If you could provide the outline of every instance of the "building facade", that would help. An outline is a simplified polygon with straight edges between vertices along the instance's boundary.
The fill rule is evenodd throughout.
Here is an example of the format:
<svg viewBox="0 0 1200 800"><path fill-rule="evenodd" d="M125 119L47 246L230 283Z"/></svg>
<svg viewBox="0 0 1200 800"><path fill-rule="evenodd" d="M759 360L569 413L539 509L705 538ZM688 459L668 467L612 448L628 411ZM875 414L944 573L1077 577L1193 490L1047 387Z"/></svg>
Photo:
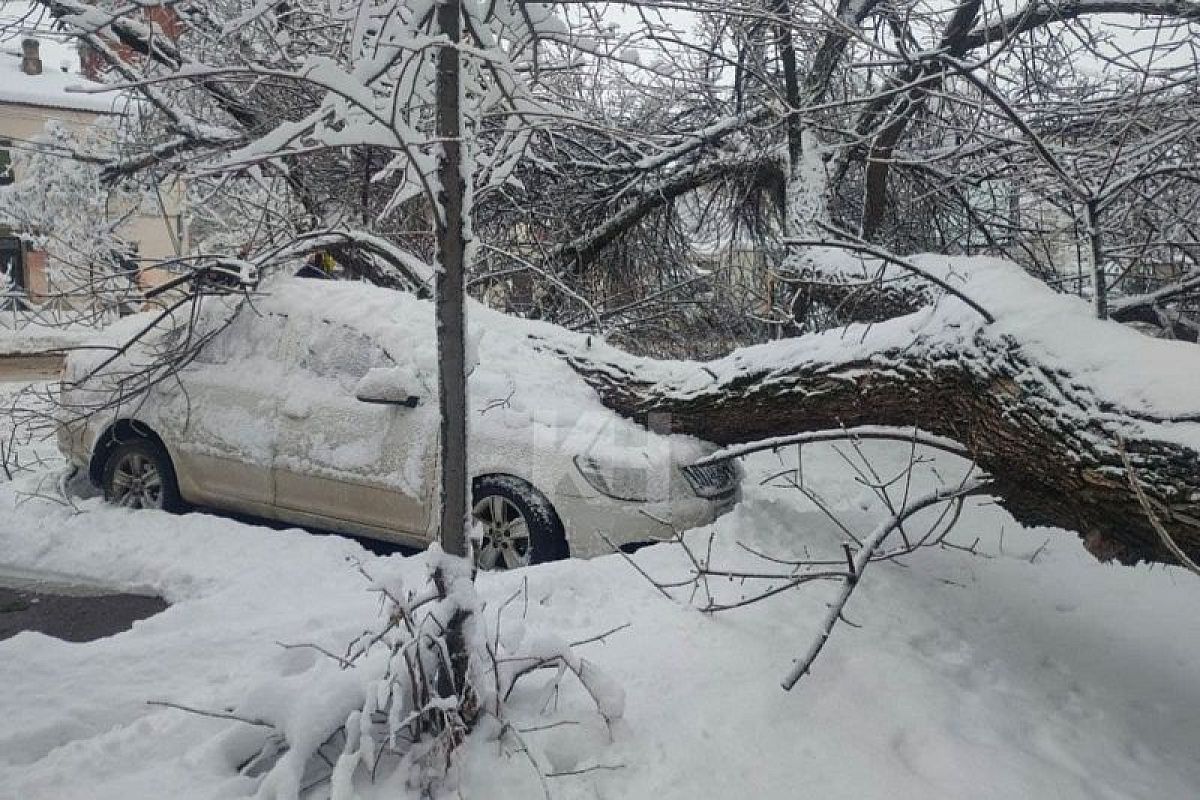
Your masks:
<svg viewBox="0 0 1200 800"><path fill-rule="evenodd" d="M28 38L21 41L19 49L6 48L0 54L0 187L22 180L19 163L14 165L14 153L21 148L32 149L51 123L57 123L72 131L80 131L104 118L117 117L124 113L123 101L112 93L92 94L77 89L96 88L100 85L62 67L44 64L39 40ZM105 219L95 221L99 224L117 223L115 233L128 245L131 276L139 286L154 282L158 263L186 254L188 247L182 186L162 186L153 202L144 202L135 210L116 202L103 204ZM19 302L35 307L65 295L69 287L56 286L56 271L50 255L33 244L39 237L54 231L25 229L26 223L0 214L0 302ZM53 227L52 220L39 223L44 227Z"/></svg>

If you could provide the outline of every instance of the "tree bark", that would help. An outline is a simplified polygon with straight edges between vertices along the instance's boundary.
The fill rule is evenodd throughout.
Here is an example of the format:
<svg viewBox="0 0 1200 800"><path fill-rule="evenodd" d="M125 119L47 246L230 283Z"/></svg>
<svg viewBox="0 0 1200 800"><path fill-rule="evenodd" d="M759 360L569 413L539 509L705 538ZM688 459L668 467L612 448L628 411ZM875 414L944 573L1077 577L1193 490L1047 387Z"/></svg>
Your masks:
<svg viewBox="0 0 1200 800"><path fill-rule="evenodd" d="M438 164L440 187L437 232L439 271L436 283L436 305L440 418L440 478L441 509L439 537L442 548L451 555L466 556L468 551L466 533L468 507L466 418L465 295L466 220L464 216L465 187L461 156L460 61L458 46L461 36L461 7L458 0L445 0L437 8L438 29L450 44L439 49L436 92L437 110L437 131L442 150Z"/></svg>
<svg viewBox="0 0 1200 800"><path fill-rule="evenodd" d="M1057 364L1040 363L1010 334L993 333L995 326L982 323L965 335L959 326L907 324L911 316L879 326L824 333L737 352L715 363L653 362L626 356L606 347L588 347L583 340L544 342L540 345L564 358L598 393L604 405L625 416L643 420L650 415L670 415L671 429L727 446L791 434L866 425L916 428L960 442L994 479L1000 503L1022 524L1054 526L1078 532L1088 550L1102 561L1177 563L1151 524L1130 483L1120 452L1125 449L1158 517L1190 558L1200 557L1200 452L1180 442L1200 442L1200 397L1195 415L1163 419L1123 408L1120 398L1099 397ZM909 339L895 335L898 329L916 331ZM1148 348L1164 344L1147 338Z"/></svg>

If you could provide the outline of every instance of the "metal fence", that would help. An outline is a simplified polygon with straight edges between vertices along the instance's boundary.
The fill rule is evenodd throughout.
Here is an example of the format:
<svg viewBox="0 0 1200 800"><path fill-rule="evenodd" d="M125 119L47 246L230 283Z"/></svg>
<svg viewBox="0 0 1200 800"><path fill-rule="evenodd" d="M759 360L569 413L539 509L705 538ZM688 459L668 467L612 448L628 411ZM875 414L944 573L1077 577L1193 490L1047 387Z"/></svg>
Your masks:
<svg viewBox="0 0 1200 800"><path fill-rule="evenodd" d="M86 292L58 293L39 302L35 302L21 289L0 290L0 330L13 332L36 328L57 329L72 327L101 328L128 312L128 303Z"/></svg>

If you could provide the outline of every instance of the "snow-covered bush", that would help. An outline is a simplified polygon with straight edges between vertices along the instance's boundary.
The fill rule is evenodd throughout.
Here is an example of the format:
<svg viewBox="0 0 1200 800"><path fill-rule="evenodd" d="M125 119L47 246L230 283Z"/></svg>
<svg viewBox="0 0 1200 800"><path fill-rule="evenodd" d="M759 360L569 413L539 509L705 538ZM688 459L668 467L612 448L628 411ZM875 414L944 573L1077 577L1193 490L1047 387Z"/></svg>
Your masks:
<svg viewBox="0 0 1200 800"><path fill-rule="evenodd" d="M331 800L350 800L371 786L427 797L453 791L467 740L494 742L523 757L542 782L548 760L533 749L511 716L542 715L563 690L563 679L572 675L593 702L599 723L607 729L623 715L624 691L558 637L526 631L521 609L528 607L527 583L494 610L483 607L463 560L446 556L435 544L426 557L427 571L422 581L408 581L399 573L384 576L359 568L383 603L379 624L360 633L338 654L309 644L283 644L286 648L318 650L326 659L300 675L280 676L250 692L234 711L217 715L240 721L217 746L237 767L244 788L264 798L297 798L318 787L327 787ZM466 664L454 662L453 630L460 630L465 640ZM527 677L535 687L514 700L514 690Z"/></svg>

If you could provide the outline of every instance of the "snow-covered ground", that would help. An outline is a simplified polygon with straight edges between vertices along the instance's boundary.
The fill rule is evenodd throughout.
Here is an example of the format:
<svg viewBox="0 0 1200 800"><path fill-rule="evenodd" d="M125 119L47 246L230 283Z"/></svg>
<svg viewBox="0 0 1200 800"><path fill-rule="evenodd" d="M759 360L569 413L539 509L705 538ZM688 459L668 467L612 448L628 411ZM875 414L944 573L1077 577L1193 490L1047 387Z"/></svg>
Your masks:
<svg viewBox="0 0 1200 800"><path fill-rule="evenodd" d="M981 556L944 548L872 568L846 613L859 628L841 626L810 674L789 694L778 682L810 640L834 588L822 583L713 618L665 598L617 556L480 576L480 591L493 608L526 587L529 596L510 606L522 624L576 641L627 623L626 628L579 651L625 688L625 714L610 734L570 691L552 703L534 683L513 698L522 723L577 721L525 734L545 772L581 772L546 779L552 796L564 798L1044 798L1190 800L1200 795L1200 581L1176 570L1101 566L1089 557L1072 534L1020 530L995 506L980 502L966 511L954 539L968 545L978 537ZM0 561L23 570L43 571L165 596L169 609L112 638L74 645L27 632L0 644L0 797L27 800L232 798L254 794L255 783L234 770L266 733L260 728L151 705L151 699L248 714L298 714L322 703L316 685L338 694L338 666L312 649L284 649L279 643L312 643L334 651L377 621L379 605L355 564L374 574L420 576L425 557L379 557L340 537L268 529L203 514L180 516L110 508L93 499L70 505L25 495L40 479L33 473L0 487ZM716 524L713 562L749 564L737 541L781 555L837 553L842 534L795 490L758 486L755 478L778 466L774 456L758 456L749 466L745 503ZM525 755L477 736L460 768L461 797L532 798L544 793ZM806 476L848 523L865 528L881 511L829 448L805 450ZM637 564L659 578L682 576L688 563L679 549L664 544L638 552ZM907 447L872 447L885 470L905 462ZM722 582L712 589L731 599L749 588ZM405 796L394 784L365 796ZM706 545L708 529L689 534Z"/></svg>

